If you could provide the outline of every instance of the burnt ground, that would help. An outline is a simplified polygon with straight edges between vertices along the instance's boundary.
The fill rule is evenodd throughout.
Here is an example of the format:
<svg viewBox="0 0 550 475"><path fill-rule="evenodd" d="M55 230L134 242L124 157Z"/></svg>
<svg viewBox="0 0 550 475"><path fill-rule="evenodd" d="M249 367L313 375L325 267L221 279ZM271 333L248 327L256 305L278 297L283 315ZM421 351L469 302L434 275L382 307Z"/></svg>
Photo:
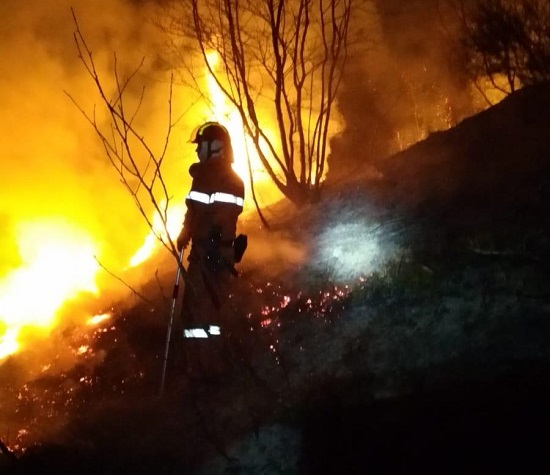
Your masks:
<svg viewBox="0 0 550 475"><path fill-rule="evenodd" d="M547 403L550 393L550 214L550 87L545 85L520 91L494 107L445 132L440 132L381 164L379 176L360 166L352 178L328 183L321 201L298 212L280 204L267 211L274 227L270 235L253 221L245 223L252 247L233 298L232 332L226 348L230 369L221 381L189 382L181 375L180 340L174 339L163 398L157 396L166 325L166 307L138 303L119 307L116 324L92 337L93 355L72 369L20 385L16 358L0 366L0 375L4 381L0 414L12 429L26 428L6 443L25 446L12 457L1 456L2 468L9 473L163 473L224 474L442 473L549 472L550 412ZM273 263L256 262L254 244L263 242L266 235L285 243ZM155 282L143 291L162 301ZM295 256L294 249L306 246L306 261Z"/></svg>

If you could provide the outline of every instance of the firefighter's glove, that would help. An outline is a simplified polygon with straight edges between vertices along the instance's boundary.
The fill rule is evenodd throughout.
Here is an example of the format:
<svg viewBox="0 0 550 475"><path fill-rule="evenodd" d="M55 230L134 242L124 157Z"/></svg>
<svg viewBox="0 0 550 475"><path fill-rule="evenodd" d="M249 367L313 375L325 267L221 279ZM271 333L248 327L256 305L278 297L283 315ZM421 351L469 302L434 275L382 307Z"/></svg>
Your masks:
<svg viewBox="0 0 550 475"><path fill-rule="evenodd" d="M190 240L190 238L189 234L186 230L184 227L177 238L177 250L180 252L186 248Z"/></svg>

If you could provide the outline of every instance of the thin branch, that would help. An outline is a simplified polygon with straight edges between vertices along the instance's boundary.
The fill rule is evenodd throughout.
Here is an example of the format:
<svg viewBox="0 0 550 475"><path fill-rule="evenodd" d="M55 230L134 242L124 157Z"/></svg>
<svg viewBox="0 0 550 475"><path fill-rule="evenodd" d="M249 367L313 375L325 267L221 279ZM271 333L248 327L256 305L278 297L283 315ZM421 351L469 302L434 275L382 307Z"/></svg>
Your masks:
<svg viewBox="0 0 550 475"><path fill-rule="evenodd" d="M130 290L138 297L153 307L154 306L153 302L148 299L142 294L129 284L120 277L115 274L101 263L101 261L95 255L94 258L100 267L102 268L110 275L120 282Z"/></svg>
<svg viewBox="0 0 550 475"><path fill-rule="evenodd" d="M155 154L144 136L135 128L134 123L142 107L145 97L145 88L141 87L141 92L132 113L127 113L124 99L128 94L130 84L141 70L144 64L144 58L124 80L119 75L117 57L114 53L114 65L113 76L116 93L114 100L108 97L104 87L104 81L97 70L92 51L89 47L80 28L75 12L71 10L75 27L74 39L80 60L95 86L101 101L110 119L108 135L102 130L97 120L95 105L92 116L88 114L69 93L65 92L70 99L92 127L100 141L111 164L116 171L122 184L130 195L137 209L156 238L178 263L182 276L186 278L186 271L179 259L179 253L170 237L167 220L171 197L163 177L161 169L168 147L174 123L172 114L173 75L171 75L168 99L168 113L165 137L159 155ZM161 232L156 229L149 211L150 205L161 220ZM141 166L135 157L140 148L147 158L146 166Z"/></svg>

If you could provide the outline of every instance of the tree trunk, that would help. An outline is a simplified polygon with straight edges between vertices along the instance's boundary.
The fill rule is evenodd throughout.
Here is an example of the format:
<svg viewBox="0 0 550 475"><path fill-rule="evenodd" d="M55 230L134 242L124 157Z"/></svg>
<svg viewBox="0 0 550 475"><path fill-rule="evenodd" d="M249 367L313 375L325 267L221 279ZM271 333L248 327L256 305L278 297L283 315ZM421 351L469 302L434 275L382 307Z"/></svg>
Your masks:
<svg viewBox="0 0 550 475"><path fill-rule="evenodd" d="M320 191L317 187L313 187L295 180L292 180L287 183L284 190L284 194L297 208L301 208L303 206L308 203L313 203L318 201L320 197Z"/></svg>

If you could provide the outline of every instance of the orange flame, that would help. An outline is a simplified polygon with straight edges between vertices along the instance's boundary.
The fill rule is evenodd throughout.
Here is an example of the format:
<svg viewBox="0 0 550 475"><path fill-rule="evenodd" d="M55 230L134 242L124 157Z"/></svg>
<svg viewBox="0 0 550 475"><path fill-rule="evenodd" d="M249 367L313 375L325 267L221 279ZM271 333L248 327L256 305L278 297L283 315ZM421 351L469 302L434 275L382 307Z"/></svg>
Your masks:
<svg viewBox="0 0 550 475"><path fill-rule="evenodd" d="M22 263L20 267L8 274L0 284L0 360L18 350L20 346L19 335L23 329L29 328L46 330L54 325L56 315L64 302L82 292L98 293L95 278L100 267L94 258L94 245L90 238L81 230L61 220L52 219L20 223L17 227L16 236Z"/></svg>
<svg viewBox="0 0 550 475"><path fill-rule="evenodd" d="M90 325L97 325L111 318L111 314L109 313L101 313L103 314L99 314L95 315L88 320L87 324Z"/></svg>
<svg viewBox="0 0 550 475"><path fill-rule="evenodd" d="M163 219L158 212L153 215L151 232L147 235L142 245L131 258L128 266L135 267L142 263L152 256L155 251L159 249L160 243L157 236L160 236L165 242L169 240L174 241L181 229L184 212L181 207L176 206L168 209L166 221L166 227L168 230L168 236L164 227ZM162 202L159 209L165 209L166 203Z"/></svg>
<svg viewBox="0 0 550 475"><path fill-rule="evenodd" d="M270 182L270 177L266 172L261 162L251 138L246 135L241 117L238 111L234 105L230 104L217 82L211 74L207 74L207 84L212 111L210 117L206 120L216 120L227 128L231 137L235 160L233 168L245 182L248 187L249 167L248 161L250 160L250 168L256 185L263 185ZM215 71L220 67L220 55L215 51L210 51L207 55L207 60L212 70ZM276 196L268 197L264 196L264 204L267 204L266 199L271 202L282 197L278 192ZM275 186L271 184L269 188L271 196L276 190ZM266 120L262 120L265 132L270 133L269 127L265 127Z"/></svg>

